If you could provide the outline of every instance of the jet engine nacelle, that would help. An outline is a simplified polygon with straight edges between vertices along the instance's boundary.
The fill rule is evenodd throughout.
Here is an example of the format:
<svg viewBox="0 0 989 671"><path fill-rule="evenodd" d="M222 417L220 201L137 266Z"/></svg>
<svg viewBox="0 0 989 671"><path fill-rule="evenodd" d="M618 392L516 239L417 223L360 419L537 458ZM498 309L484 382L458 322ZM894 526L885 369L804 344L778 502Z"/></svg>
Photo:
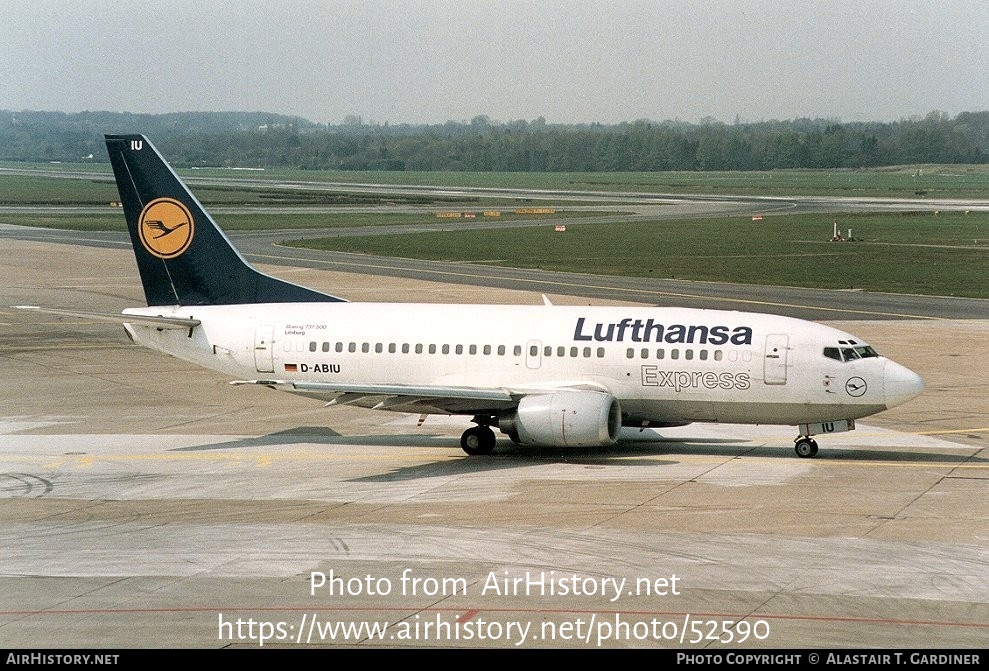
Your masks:
<svg viewBox="0 0 989 671"><path fill-rule="evenodd" d="M497 424L500 430L509 435L514 442L523 445L582 447L591 446L607 446L615 443L621 424L621 413L619 401L611 394L588 391L562 391L548 394L531 395L523 398L514 412L499 418Z"/></svg>

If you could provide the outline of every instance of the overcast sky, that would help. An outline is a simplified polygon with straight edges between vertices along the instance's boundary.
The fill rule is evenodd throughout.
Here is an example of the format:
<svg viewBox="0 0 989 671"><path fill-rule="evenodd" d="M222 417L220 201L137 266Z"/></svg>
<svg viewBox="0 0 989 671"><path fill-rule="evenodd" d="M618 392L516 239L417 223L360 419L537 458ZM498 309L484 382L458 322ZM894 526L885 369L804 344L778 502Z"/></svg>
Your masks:
<svg viewBox="0 0 989 671"><path fill-rule="evenodd" d="M638 119L698 121L708 116L726 122L800 118L890 121L939 110L948 114L989 109L989 0L667 1L364 0L196 1L0 0L0 109L77 111L100 110L158 113L180 111L262 111L298 115L317 122L339 123L352 114L377 123L438 123L486 115L496 121L544 118L549 122L618 122Z"/></svg>

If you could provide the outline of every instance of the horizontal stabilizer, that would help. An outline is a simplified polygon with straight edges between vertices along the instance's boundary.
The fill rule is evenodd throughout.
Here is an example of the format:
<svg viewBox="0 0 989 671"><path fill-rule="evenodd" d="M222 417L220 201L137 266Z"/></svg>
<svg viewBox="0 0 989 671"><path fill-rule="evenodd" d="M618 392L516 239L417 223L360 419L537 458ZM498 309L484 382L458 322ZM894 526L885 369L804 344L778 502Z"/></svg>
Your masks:
<svg viewBox="0 0 989 671"><path fill-rule="evenodd" d="M11 306L16 309L29 310L44 313L90 320L114 323L135 323L150 326L161 329L170 329L183 330L199 326L202 322L197 319L148 315L141 315L118 313L107 313L76 311L41 307L37 306Z"/></svg>

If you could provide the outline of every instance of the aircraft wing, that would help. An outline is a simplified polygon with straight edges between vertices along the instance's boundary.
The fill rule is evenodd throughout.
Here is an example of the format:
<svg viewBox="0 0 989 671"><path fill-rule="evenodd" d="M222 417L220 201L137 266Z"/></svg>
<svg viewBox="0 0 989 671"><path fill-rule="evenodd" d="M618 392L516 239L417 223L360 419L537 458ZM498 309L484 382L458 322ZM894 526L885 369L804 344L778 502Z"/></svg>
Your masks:
<svg viewBox="0 0 989 671"><path fill-rule="evenodd" d="M329 405L353 405L372 409L425 414L492 414L515 407L524 396L536 394L547 394L566 389L601 392L605 390L597 385L582 383L559 383L539 387L513 388L487 388L432 385L396 385L362 384L277 380L231 381L232 385L256 384L278 390L325 401Z"/></svg>
<svg viewBox="0 0 989 671"><path fill-rule="evenodd" d="M368 408L412 413L469 414L492 412L513 407L525 393L513 393L508 389L425 385L394 385L360 384L275 380L243 380L229 383L234 385L253 384L261 385L277 390L326 401L328 405L355 405Z"/></svg>
<svg viewBox="0 0 989 671"><path fill-rule="evenodd" d="M201 321L197 319L173 317L156 315L146 315L119 313L109 313L74 311L34 306L11 306L17 309L27 310L63 316L114 323L137 323L161 329L174 329L183 330L192 328L200 325Z"/></svg>

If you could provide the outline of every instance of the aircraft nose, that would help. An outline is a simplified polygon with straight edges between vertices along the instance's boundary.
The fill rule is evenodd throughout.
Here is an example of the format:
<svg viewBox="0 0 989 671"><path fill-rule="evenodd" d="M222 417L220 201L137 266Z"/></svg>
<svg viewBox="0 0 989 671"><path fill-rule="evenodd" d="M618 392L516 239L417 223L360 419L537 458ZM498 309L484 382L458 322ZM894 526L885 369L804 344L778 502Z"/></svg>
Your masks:
<svg viewBox="0 0 989 671"><path fill-rule="evenodd" d="M886 360L883 381L886 408L891 408L902 404L918 396L925 388L923 380L917 373L891 360Z"/></svg>

